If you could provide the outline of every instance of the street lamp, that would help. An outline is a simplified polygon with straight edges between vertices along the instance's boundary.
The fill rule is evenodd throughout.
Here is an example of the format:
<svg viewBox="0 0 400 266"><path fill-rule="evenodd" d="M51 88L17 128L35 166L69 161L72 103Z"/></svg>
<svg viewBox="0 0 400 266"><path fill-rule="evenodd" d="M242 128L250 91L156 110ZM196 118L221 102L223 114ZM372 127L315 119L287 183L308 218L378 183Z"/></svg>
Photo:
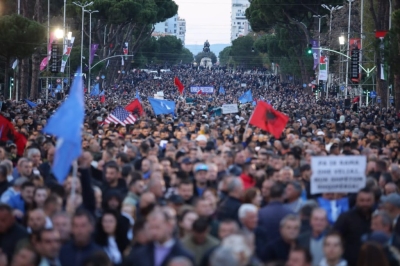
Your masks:
<svg viewBox="0 0 400 266"><path fill-rule="evenodd" d="M54 35L56 39L60 39L64 37L64 31L61 29L57 28L54 33Z"/></svg>
<svg viewBox="0 0 400 266"><path fill-rule="evenodd" d="M319 45L321 45L320 42L321 24L321 19L325 17L327 17L327 15L322 16L320 15L313 15L314 18L318 18L319 22L318 26L319 38L318 36L319 40Z"/></svg>
<svg viewBox="0 0 400 266"><path fill-rule="evenodd" d="M96 13L100 11L97 10L85 10L84 12L90 13L89 14L89 48L89 52L88 71L88 93L90 93L91 87L91 55L92 57L91 36L92 27L91 23L92 13Z"/></svg>
<svg viewBox="0 0 400 266"><path fill-rule="evenodd" d="M93 0L92 2L83 2L85 3L77 2L73 2L73 4L79 7L81 7L82 11L82 16L81 33L81 49L80 64L80 68L83 73L82 65L83 67L83 45L84 27L84 12L86 7L91 5L93 4Z"/></svg>
<svg viewBox="0 0 400 266"><path fill-rule="evenodd" d="M340 9L344 7L339 5L335 6L323 4L321 6L326 9L330 12L330 16L329 31L329 42L330 44L331 36L331 30L332 28L331 29L332 23L332 15L333 11L341 10Z"/></svg>
<svg viewBox="0 0 400 266"><path fill-rule="evenodd" d="M351 21L351 14L352 2L355 0L348 0L349 4L348 24L348 30L347 45L347 49L346 53L349 53L350 47L350 39ZM345 94L345 99L347 99L348 85L348 80L349 64L349 60L347 60L346 65L346 71Z"/></svg>
<svg viewBox="0 0 400 266"><path fill-rule="evenodd" d="M339 43L342 47L345 43L345 38L342 34L340 37L339 35Z"/></svg>

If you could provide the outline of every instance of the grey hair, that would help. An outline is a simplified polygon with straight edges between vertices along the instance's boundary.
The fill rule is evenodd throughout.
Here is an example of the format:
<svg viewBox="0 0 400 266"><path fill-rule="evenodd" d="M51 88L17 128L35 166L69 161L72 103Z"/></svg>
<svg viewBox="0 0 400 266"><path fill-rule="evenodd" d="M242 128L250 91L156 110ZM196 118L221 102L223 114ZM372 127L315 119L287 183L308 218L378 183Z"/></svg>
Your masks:
<svg viewBox="0 0 400 266"><path fill-rule="evenodd" d="M381 210L373 213L373 217L381 217L381 219L382 225L386 226L390 226L391 227L393 222L392 218L390 216L386 211Z"/></svg>
<svg viewBox="0 0 400 266"><path fill-rule="evenodd" d="M168 264L168 266L193 266L193 264L188 258L181 256L180 257L176 257L171 260Z"/></svg>
<svg viewBox="0 0 400 266"><path fill-rule="evenodd" d="M219 266L223 265L236 266L240 266L240 265L239 261L235 258L230 248L224 247L218 247L213 253L210 259L210 266Z"/></svg>
<svg viewBox="0 0 400 266"><path fill-rule="evenodd" d="M228 183L227 189L228 193L232 192L238 187L242 185L242 181L239 178L235 177L231 180L232 181Z"/></svg>
<svg viewBox="0 0 400 266"><path fill-rule="evenodd" d="M37 154L41 155L41 151L40 153L39 149L35 148L31 148L27 150L27 157L30 158L32 158L30 157Z"/></svg>
<svg viewBox="0 0 400 266"><path fill-rule="evenodd" d="M238 211L238 215L240 219L243 219L247 214L247 213L251 212L256 213L258 212L258 208L253 204L242 204L239 209Z"/></svg>
<svg viewBox="0 0 400 266"><path fill-rule="evenodd" d="M299 223L300 225L300 219L297 215L291 214L286 215L283 219L282 219L280 223L280 227L283 227L287 222L291 221L295 221Z"/></svg>

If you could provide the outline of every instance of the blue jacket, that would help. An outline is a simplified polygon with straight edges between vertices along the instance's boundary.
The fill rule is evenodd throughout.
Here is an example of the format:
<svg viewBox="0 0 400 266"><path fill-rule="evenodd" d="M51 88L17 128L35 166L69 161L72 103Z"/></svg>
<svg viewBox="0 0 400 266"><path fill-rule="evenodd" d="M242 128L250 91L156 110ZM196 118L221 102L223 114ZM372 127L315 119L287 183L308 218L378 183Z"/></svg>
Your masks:
<svg viewBox="0 0 400 266"><path fill-rule="evenodd" d="M72 242L74 241L70 241L62 246L60 251L59 260L62 266L81 266L83 263L85 259L86 259L94 253L99 251L103 251L103 250L100 246L96 245L93 241L89 243L90 244L85 247L81 248L82 247L78 247Z"/></svg>
<svg viewBox="0 0 400 266"><path fill-rule="evenodd" d="M25 214L25 203L21 195L22 194L16 194L11 197L7 203L11 208L19 210Z"/></svg>
<svg viewBox="0 0 400 266"><path fill-rule="evenodd" d="M265 230L268 237L268 242L274 241L280 237L280 223L283 218L289 214L294 214L292 211L285 207L283 203L276 201L272 201L266 206L259 210L259 227Z"/></svg>

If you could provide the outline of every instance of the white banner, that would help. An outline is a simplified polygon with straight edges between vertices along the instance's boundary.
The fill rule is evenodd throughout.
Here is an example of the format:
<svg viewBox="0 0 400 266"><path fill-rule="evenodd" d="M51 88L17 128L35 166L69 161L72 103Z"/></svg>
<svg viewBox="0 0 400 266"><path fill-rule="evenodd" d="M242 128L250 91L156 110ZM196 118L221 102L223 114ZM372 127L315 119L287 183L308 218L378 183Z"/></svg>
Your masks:
<svg viewBox="0 0 400 266"><path fill-rule="evenodd" d="M311 194L330 193L355 193L366 186L366 178L365 174L367 161L365 156L316 156L311 158L311 168L312 172L311 181Z"/></svg>
<svg viewBox="0 0 400 266"><path fill-rule="evenodd" d="M203 94L210 94L214 93L214 87L210 86L205 86L199 87L201 86L191 86L190 88L190 92L195 94L199 92L201 90Z"/></svg>
<svg viewBox="0 0 400 266"><path fill-rule="evenodd" d="M221 110L222 108L222 113L224 114L237 113L239 112L238 107L238 105L236 104L224 104L223 106L222 104Z"/></svg>

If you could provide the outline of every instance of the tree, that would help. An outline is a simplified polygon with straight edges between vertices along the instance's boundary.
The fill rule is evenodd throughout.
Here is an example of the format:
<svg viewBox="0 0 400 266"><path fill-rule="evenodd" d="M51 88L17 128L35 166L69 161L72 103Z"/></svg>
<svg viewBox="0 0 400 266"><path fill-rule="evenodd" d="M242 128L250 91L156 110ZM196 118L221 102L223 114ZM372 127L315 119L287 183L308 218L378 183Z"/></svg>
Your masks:
<svg viewBox="0 0 400 266"><path fill-rule="evenodd" d="M180 61L181 54L183 47L181 40L179 39L175 36L163 36L165 37L160 37L158 40L159 50L157 54L157 60L161 63L167 63L172 64L177 63L179 59Z"/></svg>
<svg viewBox="0 0 400 266"><path fill-rule="evenodd" d="M245 37L240 37L236 39L232 42L231 55L233 59L237 64L251 68L254 67L258 67L262 66L262 61L259 52L255 49L254 45L254 41L252 37L248 36L243 36Z"/></svg>
<svg viewBox="0 0 400 266"><path fill-rule="evenodd" d="M40 46L45 41L46 32L44 27L38 23L18 15L15 14L11 15L0 16L0 35L2 39L0 43L0 56L4 57L5 67L5 89L8 85L8 71L10 68L11 59L16 58L20 60L30 57L34 53L36 48Z"/></svg>
<svg viewBox="0 0 400 266"><path fill-rule="evenodd" d="M221 65L228 65L231 59L231 52L232 46L226 46L219 54L219 60Z"/></svg>
<svg viewBox="0 0 400 266"><path fill-rule="evenodd" d="M100 60L101 59L114 55L122 54L122 45L127 41L130 54L136 54L141 46L150 38L152 33L154 24L165 20L173 16L177 13L178 7L173 0L96 0L92 8L100 11L92 15L92 20L94 30L93 37L93 42L100 44L99 49ZM108 80L114 80L114 77L121 68L118 61L114 60L107 71ZM126 70L130 67L129 62L122 67ZM74 14L80 14L81 10L77 7Z"/></svg>
<svg viewBox="0 0 400 266"><path fill-rule="evenodd" d="M342 4L343 0L304 0L300 1L296 0L253 0L246 11L246 15L254 31L274 32L281 31L281 33L278 37L279 42L284 40L286 44L280 44L282 51L284 46L290 49L291 57L295 56L298 66L302 71L302 79L307 81L312 69L304 68L308 64L303 52L311 40L310 31L314 26L315 19L312 15L321 15L328 14L327 10L321 7L321 4L329 4L333 5Z"/></svg>
<svg viewBox="0 0 400 266"><path fill-rule="evenodd" d="M187 48L183 48L181 52L180 61L182 61L183 64L188 64L193 63L194 57L193 53L188 49Z"/></svg>
<svg viewBox="0 0 400 266"><path fill-rule="evenodd" d="M217 58L215 54L211 51L207 53L203 52L198 53L195 57L195 62L196 60L197 64L200 64L202 58L207 57L211 58L213 64L215 64L217 62Z"/></svg>
<svg viewBox="0 0 400 266"><path fill-rule="evenodd" d="M392 23L393 27L385 37L385 59L390 67L390 72L393 76L393 80L394 82L393 87L395 94L395 102L396 110L400 112L400 65L397 63L400 62L400 9L393 12L392 16L393 20Z"/></svg>

